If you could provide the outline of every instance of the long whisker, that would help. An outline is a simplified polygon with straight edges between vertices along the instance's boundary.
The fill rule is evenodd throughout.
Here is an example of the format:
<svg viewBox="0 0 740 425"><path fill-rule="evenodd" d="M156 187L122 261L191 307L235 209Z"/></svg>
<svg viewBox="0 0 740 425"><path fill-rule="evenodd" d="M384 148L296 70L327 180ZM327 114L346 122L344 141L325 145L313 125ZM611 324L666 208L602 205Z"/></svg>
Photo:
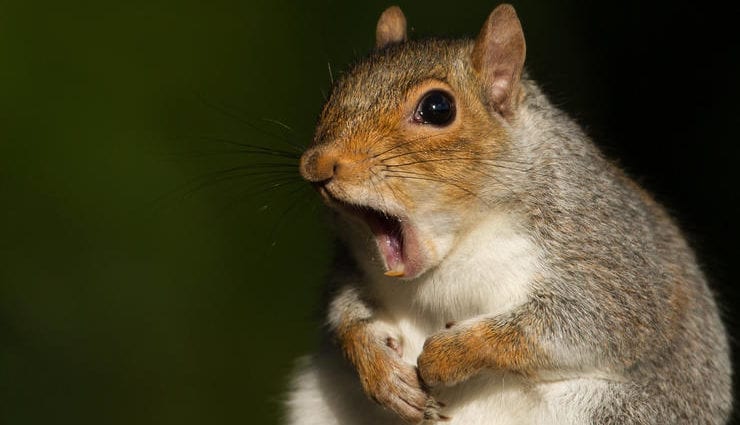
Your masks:
<svg viewBox="0 0 740 425"><path fill-rule="evenodd" d="M383 206L382 211L387 211L388 207L388 205L384 195L382 191L379 190L376 183L374 179L371 178L370 181L376 193L380 196ZM379 177L377 173L371 168L370 169L371 173L376 177Z"/></svg>
<svg viewBox="0 0 740 425"><path fill-rule="evenodd" d="M391 151L415 142L432 139L432 138L444 136L447 133L437 133L439 134L424 135L407 140L403 142L390 147L384 151L375 154L370 157L372 159L377 158ZM384 138L380 137L367 148L369 149L373 146L378 142Z"/></svg>
<svg viewBox="0 0 740 425"><path fill-rule="evenodd" d="M468 161L479 161L482 159L475 157L445 157L441 158L422 159L414 161L396 164L384 164L385 166L390 167L400 167L426 163L457 160Z"/></svg>
<svg viewBox="0 0 740 425"><path fill-rule="evenodd" d="M327 61L327 66L330 79L330 82L333 86L334 82L334 78L330 61Z"/></svg>
<svg viewBox="0 0 740 425"><path fill-rule="evenodd" d="M232 145L241 148L239 153L245 153L259 155L264 155L281 157L294 160L299 160L301 153L292 152L274 148L270 148L258 145L250 144L222 138L215 137L203 136L202 138L206 140Z"/></svg>
<svg viewBox="0 0 740 425"><path fill-rule="evenodd" d="M498 164L496 159L472 157L445 157L441 158L433 158L420 160L397 164L382 164L385 166L391 168L395 168L425 163L448 161L466 161L483 163L493 167L498 168L521 172L524 173L533 171L530 169L524 169Z"/></svg>
<svg viewBox="0 0 740 425"><path fill-rule="evenodd" d="M380 157L382 155L387 153L391 151L407 145L411 143L415 142L415 140L409 140L402 143L397 144L388 149L381 152L375 154L370 157L372 159ZM378 138L378 140L369 146L368 145L368 149L375 145L375 144L381 140L382 140L382 138Z"/></svg>
<svg viewBox="0 0 740 425"><path fill-rule="evenodd" d="M241 198L242 200L259 195L272 192L295 184L299 184L303 185L298 190L304 190L308 188L303 181L282 179L284 180L271 180L272 184L268 184L261 187L253 188L257 190L246 191Z"/></svg>
<svg viewBox="0 0 740 425"><path fill-rule="evenodd" d="M283 168L275 168L273 164L256 164L252 165L243 165L206 173L191 179L180 186L180 187L162 198L177 196L179 191L181 197L186 197L204 188L209 187L221 182L249 177L268 177L273 180L278 179L284 179L300 181L300 177L296 171Z"/></svg>
<svg viewBox="0 0 740 425"><path fill-rule="evenodd" d="M257 152L247 149L230 149L228 150L198 150L175 152L168 154L163 154L162 159L166 161L170 160L199 159L216 156L239 156L240 159L250 161L250 166L257 168L273 167L298 169L297 161L292 158L286 158L281 155L272 155L261 152ZM281 162L265 162L251 163L257 159L249 156L251 155L270 156L282 160L288 160Z"/></svg>
<svg viewBox="0 0 740 425"><path fill-rule="evenodd" d="M487 201L465 187L459 184L453 183L450 179L436 178L425 176L410 175L405 172L395 172L391 173L385 173L384 176L391 178L407 179L422 180L436 182L445 184L453 186L457 188L471 196L476 198L488 205Z"/></svg>
<svg viewBox="0 0 740 425"><path fill-rule="evenodd" d="M228 169L209 172L191 179L191 180L185 184L191 184L214 177L241 171L249 172L244 175L276 174L292 175L297 178L299 178L297 171L284 169L270 169L271 166L263 167L267 169L259 169L261 164L255 164L253 165L242 165L229 168ZM259 168L256 170L253 168Z"/></svg>
<svg viewBox="0 0 740 425"><path fill-rule="evenodd" d="M234 119L252 129L283 143L299 152L303 151L303 148L293 143L289 140L282 136L266 130L258 126L235 111L231 108L224 106L226 105L217 104L207 99L199 93L196 94L202 103Z"/></svg>
<svg viewBox="0 0 740 425"><path fill-rule="evenodd" d="M307 196L312 192L306 191L293 190L286 195L290 197L289 205L283 208L276 221L271 228L268 239L272 241L263 253L264 256L269 253L271 249L277 245L278 233L288 217L295 211L297 206L303 206L308 203ZM264 209L267 209L268 204L265 204Z"/></svg>
<svg viewBox="0 0 740 425"><path fill-rule="evenodd" d="M505 182L495 175L485 171L479 167L469 167L467 170L479 173L494 181L510 193L516 197L522 196L522 194L515 191ZM394 166L384 165L384 169L394 173L401 173L407 175L411 175L419 177L429 177L429 172L419 172L410 170L394 168ZM465 184L465 180L456 180L451 176L448 175L444 176L439 176L435 173L434 175L446 181L451 180L457 181L458 183ZM525 170L514 169L518 171L524 172ZM497 164L487 164L490 165L497 166ZM502 166L501 168L510 168L508 167ZM480 200L482 198L476 195ZM525 193L524 196L528 196Z"/></svg>
<svg viewBox="0 0 740 425"><path fill-rule="evenodd" d="M265 204L262 208L264 209L279 191L288 189L294 185L294 184L303 183L296 180L285 181L271 180L269 184L256 188L251 188L254 190L248 190L244 192L230 203L226 204L223 208L224 211L232 209L243 202L248 199L256 199L259 195L270 194L274 196L267 200L268 204ZM303 190L307 189L307 186L302 185L287 193L288 195Z"/></svg>
<svg viewBox="0 0 740 425"><path fill-rule="evenodd" d="M430 154L442 152L447 152L460 153L458 152L467 153L472 153L466 150L448 149L425 148L420 150L412 151L405 152L391 156L383 158L379 161L384 162L389 160L405 156L417 154Z"/></svg>
<svg viewBox="0 0 740 425"><path fill-rule="evenodd" d="M262 120L269 123L274 124L292 133L295 133L293 129L289 126L286 124L278 120L269 118L262 118Z"/></svg>
<svg viewBox="0 0 740 425"><path fill-rule="evenodd" d="M288 159L281 155L269 155L263 151L255 152L254 150L244 149L229 149L225 150L198 150L175 152L161 155L165 160L172 159L182 159L203 158L213 156L220 156L239 155L243 154L250 155L258 155L277 156ZM297 167L296 163L286 163L283 165ZM295 158L289 158L292 160Z"/></svg>
<svg viewBox="0 0 740 425"><path fill-rule="evenodd" d="M248 177L269 177L269 180L251 181L248 187L260 186L266 182L269 183L289 183L293 182L298 183L300 182L294 175L271 175L263 173L239 173L241 174L228 175L202 183L188 190L183 195L183 197L189 196L196 192L205 188L213 186L219 183L236 180Z"/></svg>
<svg viewBox="0 0 740 425"><path fill-rule="evenodd" d="M472 154L471 150L467 149L451 148L426 148L417 150L405 152L392 156L387 157L380 159L381 162L385 162L389 160L405 156L420 154L452 153ZM481 157L481 159L488 159L506 163L522 165L526 166L530 166L533 164L523 161L519 161L509 158L503 158L497 154L495 157ZM403 143L394 146L390 149L379 153L373 156L373 158L377 157L386 153L391 150L405 145L409 143ZM487 156L496 153L494 152L487 152ZM412 142L418 140L420 140L418 138L407 142Z"/></svg>
<svg viewBox="0 0 740 425"><path fill-rule="evenodd" d="M395 199L401 199L399 195L393 186L389 183L387 179L381 179L381 182L384 183L387 188L392 192ZM374 167L370 167L370 171L376 178L380 178L379 174L372 168Z"/></svg>

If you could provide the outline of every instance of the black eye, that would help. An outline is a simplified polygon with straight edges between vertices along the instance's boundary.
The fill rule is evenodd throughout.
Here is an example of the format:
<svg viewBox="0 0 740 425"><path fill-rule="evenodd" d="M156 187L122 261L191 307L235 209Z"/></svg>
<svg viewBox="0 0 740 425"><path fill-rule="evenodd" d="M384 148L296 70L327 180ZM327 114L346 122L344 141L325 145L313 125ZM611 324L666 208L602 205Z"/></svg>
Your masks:
<svg viewBox="0 0 740 425"><path fill-rule="evenodd" d="M436 125L437 126L444 126L450 123L455 118L455 104L450 94L440 90L433 90L424 95L418 105L414 116L414 120L419 123Z"/></svg>

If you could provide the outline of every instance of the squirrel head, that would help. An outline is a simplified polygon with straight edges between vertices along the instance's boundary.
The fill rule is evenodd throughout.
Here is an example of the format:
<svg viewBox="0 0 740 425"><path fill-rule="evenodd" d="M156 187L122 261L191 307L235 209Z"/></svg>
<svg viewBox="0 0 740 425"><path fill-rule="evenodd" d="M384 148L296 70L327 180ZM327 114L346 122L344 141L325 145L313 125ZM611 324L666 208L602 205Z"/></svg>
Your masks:
<svg viewBox="0 0 740 425"><path fill-rule="evenodd" d="M315 185L327 203L338 211L354 229L374 236L369 247L386 275L413 279L441 262L474 216L486 207L489 193L497 187L495 160L509 148L509 128L517 118L517 109L523 97L520 81L525 55L525 44L521 26L512 5L499 5L489 16L475 40L429 40L407 41L405 17L398 7L390 7L380 16L376 31L376 47L373 53L356 64L335 83L320 116L313 143L301 158L300 171L304 178Z"/></svg>

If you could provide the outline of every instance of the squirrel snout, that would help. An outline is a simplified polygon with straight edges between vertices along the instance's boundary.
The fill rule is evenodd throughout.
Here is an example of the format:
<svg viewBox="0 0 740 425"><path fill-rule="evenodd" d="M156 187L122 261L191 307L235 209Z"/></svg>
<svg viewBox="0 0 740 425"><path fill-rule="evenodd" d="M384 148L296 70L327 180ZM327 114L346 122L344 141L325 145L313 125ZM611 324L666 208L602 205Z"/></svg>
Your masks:
<svg viewBox="0 0 740 425"><path fill-rule="evenodd" d="M300 162L300 172L304 179L312 183L316 183L327 182L332 179L335 173L335 160L329 155L323 154L319 150L313 149L303 153Z"/></svg>
<svg viewBox="0 0 740 425"><path fill-rule="evenodd" d="M351 159L345 158L334 152L321 149L311 149L303 154L300 161L300 173L307 181L317 184L324 184L335 178L342 177L348 177L354 173L356 162Z"/></svg>

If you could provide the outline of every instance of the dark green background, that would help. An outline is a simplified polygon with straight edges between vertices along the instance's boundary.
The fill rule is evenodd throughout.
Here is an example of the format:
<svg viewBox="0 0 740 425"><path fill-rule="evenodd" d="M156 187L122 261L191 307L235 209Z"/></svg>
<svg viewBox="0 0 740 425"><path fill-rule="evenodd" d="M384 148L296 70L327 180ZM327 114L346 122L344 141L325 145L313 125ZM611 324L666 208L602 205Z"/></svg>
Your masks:
<svg viewBox="0 0 740 425"><path fill-rule="evenodd" d="M328 62L336 76L349 61L371 49L375 22L388 1L342 2L221 1L39 2L0 2L0 424L277 423L280 400L293 359L313 347L323 277L329 265L331 236L321 221L321 209L308 186L289 183L272 192L260 190L283 181L283 175L209 174L220 170L276 160L238 152L236 147L215 138L292 150L291 143L307 144L329 80ZM730 329L736 330L737 198L737 55L729 12L710 7L676 3L589 3L565 2L516 2L527 35L529 68L556 102L582 122L606 149L671 207L692 236L723 300ZM496 2L430 1L400 2L416 35L474 35Z"/></svg>

